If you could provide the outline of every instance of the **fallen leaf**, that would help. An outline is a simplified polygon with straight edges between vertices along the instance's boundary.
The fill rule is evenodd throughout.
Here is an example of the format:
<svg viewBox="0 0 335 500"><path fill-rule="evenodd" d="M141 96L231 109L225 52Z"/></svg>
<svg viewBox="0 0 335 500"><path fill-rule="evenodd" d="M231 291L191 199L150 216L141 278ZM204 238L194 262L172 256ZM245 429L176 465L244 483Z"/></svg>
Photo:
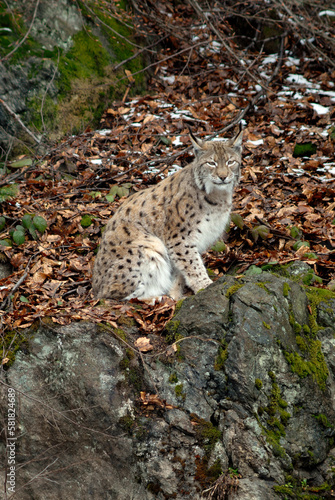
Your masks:
<svg viewBox="0 0 335 500"><path fill-rule="evenodd" d="M150 340L146 337L141 337L137 339L134 344L141 352L148 352L152 350L153 348L153 347L150 342Z"/></svg>

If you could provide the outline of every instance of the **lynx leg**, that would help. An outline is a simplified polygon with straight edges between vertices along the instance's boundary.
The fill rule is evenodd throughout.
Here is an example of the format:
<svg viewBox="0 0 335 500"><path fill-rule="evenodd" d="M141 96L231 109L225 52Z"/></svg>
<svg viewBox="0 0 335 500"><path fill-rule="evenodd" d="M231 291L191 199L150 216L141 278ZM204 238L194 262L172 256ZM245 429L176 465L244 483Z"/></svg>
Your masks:
<svg viewBox="0 0 335 500"><path fill-rule="evenodd" d="M171 287L172 279L172 270L170 260L164 243L157 237L150 235L144 235L143 239L141 238L135 242L139 258L137 263L138 267L135 271L139 273L139 279L133 292L128 295L125 300L136 298L154 304L156 300L161 301L163 295L167 295Z"/></svg>
<svg viewBox="0 0 335 500"><path fill-rule="evenodd" d="M169 296L173 299L177 301L181 299L183 297L183 293L185 285L185 280L181 273L177 271L177 273L172 283L172 286L169 292Z"/></svg>

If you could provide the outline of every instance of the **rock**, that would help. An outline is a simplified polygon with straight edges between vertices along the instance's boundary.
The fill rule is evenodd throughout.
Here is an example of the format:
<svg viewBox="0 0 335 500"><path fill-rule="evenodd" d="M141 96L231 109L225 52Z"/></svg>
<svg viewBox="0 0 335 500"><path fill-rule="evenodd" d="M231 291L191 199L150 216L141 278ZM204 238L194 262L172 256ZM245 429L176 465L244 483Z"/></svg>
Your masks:
<svg viewBox="0 0 335 500"><path fill-rule="evenodd" d="M174 357L142 355L146 366L121 341L116 334L90 323L83 323L62 327L41 328L31 339L29 352L18 352L14 365L1 377L9 386L16 388L17 406L17 485L22 500L39 498L56 499L104 498L119 499L204 499L215 485L218 498L246 500L270 500L289 487L291 495L300 495L302 479L308 487L334 487L333 465L334 455L335 388L334 325L331 321L334 305L332 295L324 296L311 304L303 286L289 278L264 273L237 279L227 275L196 295L186 299L166 330L170 341L178 338L178 350ZM142 390L161 404L142 405L139 396ZM1 406L6 407L6 390L2 390ZM129 343L134 330L126 330Z"/></svg>
<svg viewBox="0 0 335 500"><path fill-rule="evenodd" d="M123 95L127 84L113 85L114 72L111 65L126 59L133 54L131 46L122 41L122 51L115 33L119 28L126 37L132 38L132 33L119 22L111 10L110 14L101 5L97 7L102 23L96 21L94 12L87 6L80 7L70 0L40 0L32 23L36 2L27 2L23 0L8 0L8 9L11 13L6 31L2 32L3 48L0 65L0 99L4 101L5 106L0 105L0 145L5 151L13 146L13 138L21 139L32 146L37 146L26 129L33 130L37 141L43 140L39 147L41 152L48 140L56 140L77 128L82 128L84 124L100 118L102 112L108 105L108 100L101 88L108 88L110 99L119 97L118 91ZM13 55L7 58L9 51L5 48L15 46L11 39L17 37L16 43L22 39L22 33L29 28L29 36L24 44L18 46ZM27 151L19 141L14 146L13 155L23 153L31 154L31 149ZM139 60L126 63L124 67L133 72ZM139 83L140 77L136 75L134 80ZM20 119L15 119L8 108ZM24 27L19 29L23 21ZM23 128L19 120L24 124Z"/></svg>

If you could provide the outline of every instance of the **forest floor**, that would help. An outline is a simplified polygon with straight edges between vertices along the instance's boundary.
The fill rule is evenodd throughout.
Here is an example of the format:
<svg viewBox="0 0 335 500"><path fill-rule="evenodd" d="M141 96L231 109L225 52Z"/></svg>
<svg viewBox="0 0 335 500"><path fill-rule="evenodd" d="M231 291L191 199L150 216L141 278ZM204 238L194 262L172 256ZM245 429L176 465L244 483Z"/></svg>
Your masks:
<svg viewBox="0 0 335 500"><path fill-rule="evenodd" d="M19 188L18 195L1 203L7 224L0 237L12 246L3 246L2 252L11 263L13 273L0 281L1 320L5 329L19 332L47 316L60 325L76 320L107 322L116 329L120 315L134 318L144 332L160 330L173 314L175 305L170 298L155 306L120 303L101 304L92 296L91 285L92 264L103 228L125 196L154 184L193 160L187 125L199 138L232 137L241 118L244 126L243 163L242 178L235 195L232 222L222 244L204 254L205 265L212 271L213 279L233 270L243 273L252 265L252 272L302 259L312 266L311 284L326 288L335 278L335 164L334 155L335 133L335 71L319 56L311 57L304 47L283 36L278 53L244 50L242 69L236 70L220 37L200 19L191 22L190 6L160 12L173 26L188 33L188 49L171 35L157 55L157 62L148 82L147 95L137 96L113 103L104 113L99 130L87 130L81 134L66 138L32 165L8 164L9 172L1 184L7 184L14 179ZM41 234L25 230L24 244L9 243L9 229L21 225L25 214L38 215L47 221L47 229Z"/></svg>

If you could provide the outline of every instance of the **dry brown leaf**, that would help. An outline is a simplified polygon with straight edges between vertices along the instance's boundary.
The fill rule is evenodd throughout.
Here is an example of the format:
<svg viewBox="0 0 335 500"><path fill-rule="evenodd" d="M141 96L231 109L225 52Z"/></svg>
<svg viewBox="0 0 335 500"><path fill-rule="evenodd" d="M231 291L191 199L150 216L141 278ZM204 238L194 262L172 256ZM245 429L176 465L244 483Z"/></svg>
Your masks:
<svg viewBox="0 0 335 500"><path fill-rule="evenodd" d="M150 340L146 337L141 337L137 339L134 344L141 352L148 352L152 350L153 348L153 347L150 342Z"/></svg>

